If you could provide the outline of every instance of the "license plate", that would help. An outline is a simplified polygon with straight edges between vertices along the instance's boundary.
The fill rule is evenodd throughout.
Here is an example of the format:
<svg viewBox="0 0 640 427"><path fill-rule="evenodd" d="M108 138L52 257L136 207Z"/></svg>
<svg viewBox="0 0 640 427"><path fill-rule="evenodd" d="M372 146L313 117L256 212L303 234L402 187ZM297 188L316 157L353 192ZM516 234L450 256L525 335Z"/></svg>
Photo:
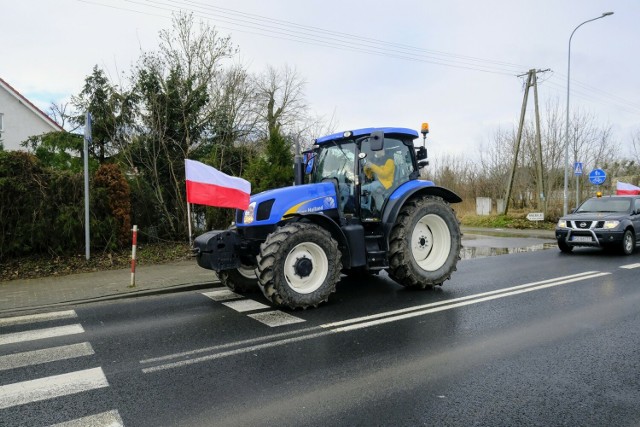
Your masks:
<svg viewBox="0 0 640 427"><path fill-rule="evenodd" d="M573 242L593 242L592 237L588 236L573 236L572 239Z"/></svg>

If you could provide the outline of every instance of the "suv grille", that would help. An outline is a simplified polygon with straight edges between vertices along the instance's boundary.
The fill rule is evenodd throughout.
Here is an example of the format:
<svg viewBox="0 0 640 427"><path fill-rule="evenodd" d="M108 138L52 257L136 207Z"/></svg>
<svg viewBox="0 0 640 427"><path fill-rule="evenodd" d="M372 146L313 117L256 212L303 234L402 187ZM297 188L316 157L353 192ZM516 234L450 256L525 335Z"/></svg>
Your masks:
<svg viewBox="0 0 640 427"><path fill-rule="evenodd" d="M605 221L599 221L583 220L575 221L577 220L567 221L568 227L573 229L580 230L587 230L592 228L597 229L603 228Z"/></svg>
<svg viewBox="0 0 640 427"><path fill-rule="evenodd" d="M591 226L593 221L585 221L581 220L579 221L570 221L572 224L571 228L578 229L589 229Z"/></svg>

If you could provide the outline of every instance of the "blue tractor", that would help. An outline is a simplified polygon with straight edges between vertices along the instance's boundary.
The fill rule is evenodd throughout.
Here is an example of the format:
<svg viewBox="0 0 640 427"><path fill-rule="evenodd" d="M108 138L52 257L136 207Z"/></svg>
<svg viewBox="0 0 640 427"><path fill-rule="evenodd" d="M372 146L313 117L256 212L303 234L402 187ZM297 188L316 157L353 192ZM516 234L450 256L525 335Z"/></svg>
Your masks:
<svg viewBox="0 0 640 427"><path fill-rule="evenodd" d="M267 191L251 196L249 209L236 211L235 223L230 229L211 231L197 237L194 242L194 251L200 266L217 272L222 283L232 290L241 293L259 289L272 304L293 309L314 306L326 301L335 290L341 274L354 275L376 274L383 270L400 285L412 288L431 288L449 279L460 258L461 234L458 221L450 205L462 201L458 195L427 180L420 179L420 169L428 164L426 146L414 148L414 140L420 135L413 129L386 127L360 129L326 136L316 140L312 150L303 154L296 163L296 185ZM424 124L422 130L424 141L429 127Z"/></svg>

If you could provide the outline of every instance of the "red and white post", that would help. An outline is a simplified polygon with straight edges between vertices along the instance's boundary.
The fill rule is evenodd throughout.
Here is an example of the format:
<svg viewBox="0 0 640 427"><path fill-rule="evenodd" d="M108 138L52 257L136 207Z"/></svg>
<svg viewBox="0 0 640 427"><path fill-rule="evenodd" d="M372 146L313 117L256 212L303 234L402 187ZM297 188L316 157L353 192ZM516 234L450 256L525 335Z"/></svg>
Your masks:
<svg viewBox="0 0 640 427"><path fill-rule="evenodd" d="M132 246L131 269L131 280L130 287L135 287L135 276L136 256L137 238L137 234L138 230L137 225L133 225L132 234Z"/></svg>

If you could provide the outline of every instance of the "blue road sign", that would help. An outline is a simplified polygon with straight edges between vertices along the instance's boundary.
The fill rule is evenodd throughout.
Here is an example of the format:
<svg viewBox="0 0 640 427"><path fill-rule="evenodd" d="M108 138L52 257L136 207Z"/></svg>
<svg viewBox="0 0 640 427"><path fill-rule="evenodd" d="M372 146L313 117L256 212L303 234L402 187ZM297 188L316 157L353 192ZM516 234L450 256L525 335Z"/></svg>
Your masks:
<svg viewBox="0 0 640 427"><path fill-rule="evenodd" d="M596 185L600 185L604 183L606 179L606 174L604 170L600 169L593 169L589 174L589 179L592 184Z"/></svg>
<svg viewBox="0 0 640 427"><path fill-rule="evenodd" d="M581 162L575 162L574 165L574 174L577 176L579 176L583 174L583 163Z"/></svg>

